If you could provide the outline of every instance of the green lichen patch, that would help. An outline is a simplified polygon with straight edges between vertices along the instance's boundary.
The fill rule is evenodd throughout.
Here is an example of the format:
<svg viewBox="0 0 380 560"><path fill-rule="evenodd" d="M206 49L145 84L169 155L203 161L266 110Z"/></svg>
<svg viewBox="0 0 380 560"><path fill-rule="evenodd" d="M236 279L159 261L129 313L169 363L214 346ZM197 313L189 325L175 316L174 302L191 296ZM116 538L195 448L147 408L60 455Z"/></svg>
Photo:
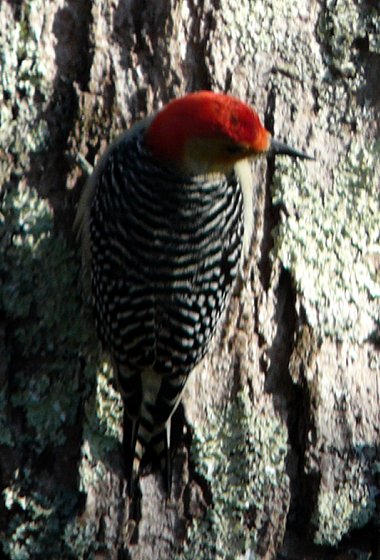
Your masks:
<svg viewBox="0 0 380 560"><path fill-rule="evenodd" d="M42 484L39 489L30 487L30 472L16 471L14 481L2 491L6 510L8 511L10 520L8 525L6 534L2 533L0 539L4 553L13 560L26 560L42 558L65 558L69 560L76 558L60 539L68 518L72 515L76 504L75 496L62 487L56 486L54 490L54 496L49 496L45 493Z"/></svg>
<svg viewBox="0 0 380 560"><path fill-rule="evenodd" d="M93 559L97 558L96 552L100 552L104 553L107 548L103 546L96 541L99 529L98 524L93 521L86 521L83 523L73 522L69 522L65 528L64 535L64 540L68 549L76 560ZM103 555L99 554L98 558L106 558L109 556L109 552L103 556Z"/></svg>
<svg viewBox="0 0 380 560"><path fill-rule="evenodd" d="M350 460L350 470L345 473L345 478L333 489L324 489L320 492L316 511L313 517L313 523L317 528L314 539L317 544L330 545L335 545L350 531L364 527L370 520L375 518L376 510L376 503L379 491L368 483L368 474L359 453L356 458Z"/></svg>
<svg viewBox="0 0 380 560"><path fill-rule="evenodd" d="M30 153L45 149L48 136L48 127L46 122L41 116L49 101L53 88L53 81L46 77L46 68L40 55L41 49L40 42L44 24L43 12L46 6L42 0L32 0L21 3L20 8L20 18L16 21L13 16L10 5L6 1L0 5L0 65L2 69L0 76L0 146L4 151L4 159L0 158L0 183L8 166L8 159L11 155L15 157L22 168L27 167Z"/></svg>
<svg viewBox="0 0 380 560"><path fill-rule="evenodd" d="M209 422L205 428L196 432L193 451L196 468L208 483L212 494L213 506L208 509L204 518L193 520L184 549L179 557L183 560L196 558L200 560L217 559L231 560L241 558L255 557L260 534L271 520L270 516L275 512L275 496L283 496L289 482L285 470L285 457L287 452L286 433L284 428L277 418L254 408L246 391L242 391L224 413L217 416L210 412Z"/></svg>
<svg viewBox="0 0 380 560"><path fill-rule="evenodd" d="M368 51L372 53L380 53L380 16L378 8L368 2L361 1L357 2L342 0L328 0L320 18L319 27L319 32L321 39L326 48L326 62L345 77L354 76L357 72L357 65L354 60L358 55L357 49L353 48L356 40L360 39L368 41Z"/></svg>
<svg viewBox="0 0 380 560"><path fill-rule="evenodd" d="M5 324L5 336L4 351L7 355L5 374L6 385L2 389L0 399L2 405L0 417L1 444L7 452L0 454L0 467L4 467L5 487L2 497L4 504L0 518L0 540L9 559L38 558L72 558L63 540L64 528L74 514L77 503L75 462L80 453L80 428L77 424L82 402L88 398L94 385L94 367L90 362L98 353L93 331L80 311L79 267L74 255L63 240L55 236L52 212L47 202L40 199L34 190L20 185L3 189L1 202L0 245L2 257L0 261L0 295L2 319ZM83 372L83 355L89 356L89 362ZM7 457L7 465L1 465L1 457ZM18 466L14 474L11 467L13 463Z"/></svg>
<svg viewBox="0 0 380 560"><path fill-rule="evenodd" d="M86 404L83 431L83 440L78 467L79 483L79 490L86 499L86 505L82 515L73 519L67 524L63 538L69 549L76 553L78 558L91 558L96 557L96 553L104 553L107 558L110 554L111 543L114 539L116 534L116 528L108 527L107 532L113 535L109 538L105 538L105 543L99 542L99 525L101 517L106 517L109 506L115 500L123 500L123 496L110 495L111 480L113 476L110 471L117 468L120 458L120 444L122 433L122 416L123 410L121 396L114 387L112 369L108 363L104 361L98 369L96 377L96 389ZM97 500L98 495L108 495L109 503ZM119 481L114 487L119 488ZM112 469L109 468L112 461Z"/></svg>
<svg viewBox="0 0 380 560"><path fill-rule="evenodd" d="M121 396L115 387L113 379L113 371L109 364L105 362L98 373L97 378L96 405L96 415L101 426L103 426L104 435L117 441L121 441L121 429L123 413L123 405Z"/></svg>
<svg viewBox="0 0 380 560"><path fill-rule="evenodd" d="M380 50L380 13L376 6L368 2L361 1L329 0L324 9L320 13L318 27L318 34L321 44L321 51L324 65L319 66L321 70L317 86L318 96L318 103L320 107L318 126L325 128L340 139L353 131L365 136L365 131L371 128L372 124L377 121L378 109L376 109L378 88L376 78L374 82L370 76L372 67L376 63Z"/></svg>
<svg viewBox="0 0 380 560"><path fill-rule="evenodd" d="M114 386L112 369L108 363L104 361L101 365L96 374L96 389L92 399L89 400L86 407L86 421L84 425L84 438L89 440L92 450L92 454L99 458L104 457L109 453L116 451L122 437L122 429L123 407L121 396Z"/></svg>
<svg viewBox="0 0 380 560"><path fill-rule="evenodd" d="M285 266L290 269L295 280L311 325L320 334L340 339L349 338L360 341L370 336L377 327L380 287L373 274L367 256L380 251L380 213L378 191L380 182L379 145L375 143L364 146L353 142L347 154L342 155L329 183L321 185L317 180L313 183L307 179L305 166L279 162L274 180L275 202L282 200L290 214L283 218L278 231L276 252Z"/></svg>
<svg viewBox="0 0 380 560"><path fill-rule="evenodd" d="M21 188L7 191L3 199L3 210L5 218L1 228L4 254L0 267L2 282L1 297L3 310L8 326L7 342L12 361L11 365L13 377L12 406L23 408L30 431L23 435L41 450L50 441L58 445L64 442L63 427L73 423L79 402L78 356L82 349L91 345L91 329L86 329L82 317L77 315L80 304L78 286L78 273L72 253L68 250L63 240L53 237L53 221L51 212L46 201L39 199L35 191ZM70 392L67 382L70 378Z"/></svg>

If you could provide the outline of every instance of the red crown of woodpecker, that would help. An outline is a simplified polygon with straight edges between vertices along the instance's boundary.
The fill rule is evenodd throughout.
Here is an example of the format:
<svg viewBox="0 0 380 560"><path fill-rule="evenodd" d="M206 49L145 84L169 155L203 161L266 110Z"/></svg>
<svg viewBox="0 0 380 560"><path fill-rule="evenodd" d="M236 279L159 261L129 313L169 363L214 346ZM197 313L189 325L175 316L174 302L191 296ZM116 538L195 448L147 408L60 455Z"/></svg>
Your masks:
<svg viewBox="0 0 380 560"><path fill-rule="evenodd" d="M270 146L270 134L263 126L256 112L252 109L237 99L228 95L214 93L209 91L200 91L172 101L165 106L154 118L147 132L146 143L156 158L168 161L182 161L187 143L194 139L225 139L244 147L247 153L253 154L267 151Z"/></svg>

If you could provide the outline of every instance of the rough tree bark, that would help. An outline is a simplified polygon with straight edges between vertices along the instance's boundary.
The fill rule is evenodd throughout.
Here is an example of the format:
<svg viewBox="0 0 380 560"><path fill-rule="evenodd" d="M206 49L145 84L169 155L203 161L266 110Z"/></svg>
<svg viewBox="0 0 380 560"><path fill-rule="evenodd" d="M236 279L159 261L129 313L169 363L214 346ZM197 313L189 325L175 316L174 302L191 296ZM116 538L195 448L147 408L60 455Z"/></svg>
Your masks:
<svg viewBox="0 0 380 560"><path fill-rule="evenodd" d="M379 474L379 292L380 274L379 215L379 130L380 18L377 0L335 0L298 2L289 0L4 0L0 4L0 180L1 185L0 444L0 537L3 558L128 559L379 558L378 516ZM253 164L255 227L251 255L214 348L193 374L177 416L178 448L174 464L173 499L165 500L159 477L152 473L142 477L140 519L133 538L120 458L121 402L113 387L110 369L96 342L91 317L80 289L79 265L72 228L75 206L86 177L78 154L92 164L110 140L131 123L176 96L202 87L232 93L255 106L275 136L315 155L317 162L259 161Z"/></svg>

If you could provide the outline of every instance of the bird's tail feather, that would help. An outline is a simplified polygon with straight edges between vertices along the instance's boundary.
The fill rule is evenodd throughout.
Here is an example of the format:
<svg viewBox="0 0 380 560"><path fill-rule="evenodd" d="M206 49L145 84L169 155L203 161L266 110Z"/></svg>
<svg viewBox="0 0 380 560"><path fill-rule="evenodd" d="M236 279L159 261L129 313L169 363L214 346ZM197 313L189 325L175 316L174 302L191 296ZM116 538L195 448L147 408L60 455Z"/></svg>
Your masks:
<svg viewBox="0 0 380 560"><path fill-rule="evenodd" d="M125 411L124 413L124 432L123 445L126 477L128 486L128 494L131 498L134 494L140 473L141 465L145 463L150 463L159 469L162 474L165 490L170 496L171 488L171 478L172 470L171 465L170 442L170 418L165 425L159 427L155 426L153 431L149 433L143 425L144 421L131 419Z"/></svg>
<svg viewBox="0 0 380 560"><path fill-rule="evenodd" d="M150 446L151 452L154 457L153 462L157 464L162 475L165 491L169 497L171 492L172 476L171 451L170 444L171 419L169 419L164 427L160 431L156 431L150 442Z"/></svg>
<svg viewBox="0 0 380 560"><path fill-rule="evenodd" d="M124 399L124 432L123 443L126 474L129 496L133 495L139 476L142 464L150 463L161 471L166 491L170 495L172 469L170 448L171 418L179 402L186 379L186 375L175 375L168 377L159 376L155 373L145 371L143 375L126 372L118 368L117 372L119 384Z"/></svg>

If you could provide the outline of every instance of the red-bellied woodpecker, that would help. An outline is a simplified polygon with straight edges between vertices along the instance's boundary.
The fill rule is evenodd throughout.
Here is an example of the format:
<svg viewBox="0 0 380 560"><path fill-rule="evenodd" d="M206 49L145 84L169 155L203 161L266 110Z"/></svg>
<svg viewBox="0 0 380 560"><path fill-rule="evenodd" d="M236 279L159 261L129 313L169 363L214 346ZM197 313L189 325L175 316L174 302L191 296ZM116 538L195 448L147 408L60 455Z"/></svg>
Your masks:
<svg viewBox="0 0 380 560"><path fill-rule="evenodd" d="M249 159L269 152L305 158L310 156L274 140L261 123L255 111L233 97L202 90L171 102L155 115L140 122L116 141L101 159L85 188L79 207L77 219L82 230L84 255L91 272L92 293L98 332L102 342L111 354L117 381L124 403L124 444L127 475L130 494L139 473L140 462L147 446L153 450L166 474L166 484L170 489L170 419L178 403L189 373L205 354L230 298L238 272L244 247L248 246L252 230L253 211Z"/></svg>

